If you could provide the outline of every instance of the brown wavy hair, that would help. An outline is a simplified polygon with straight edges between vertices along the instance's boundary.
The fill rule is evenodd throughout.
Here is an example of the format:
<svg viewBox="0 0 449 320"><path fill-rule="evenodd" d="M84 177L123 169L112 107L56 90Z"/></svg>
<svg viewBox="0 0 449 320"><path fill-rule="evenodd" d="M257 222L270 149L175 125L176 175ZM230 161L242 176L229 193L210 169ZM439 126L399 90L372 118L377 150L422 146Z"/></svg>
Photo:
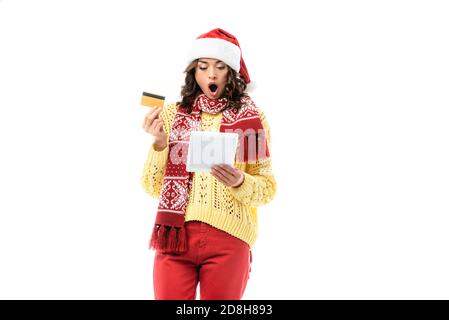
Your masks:
<svg viewBox="0 0 449 320"><path fill-rule="evenodd" d="M183 73L186 73L185 79L185 83L182 87L181 94L182 100L176 103L177 106L185 109L187 113L191 113L194 100L202 91L195 79L195 72L199 59L196 59L189 64ZM229 108L234 108L239 111L241 104L241 97L249 95L245 92L247 86L243 79L241 78L239 73L232 69L232 68L228 66L228 73L224 96L229 100Z"/></svg>

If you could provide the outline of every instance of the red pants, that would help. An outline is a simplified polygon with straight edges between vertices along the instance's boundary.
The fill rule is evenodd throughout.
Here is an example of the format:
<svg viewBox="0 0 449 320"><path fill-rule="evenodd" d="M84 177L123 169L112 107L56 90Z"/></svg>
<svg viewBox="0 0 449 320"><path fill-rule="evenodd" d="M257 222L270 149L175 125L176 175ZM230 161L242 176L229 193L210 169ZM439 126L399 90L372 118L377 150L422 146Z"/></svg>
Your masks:
<svg viewBox="0 0 449 320"><path fill-rule="evenodd" d="M200 285L200 300L239 300L243 295L251 269L252 256L249 244L227 233L202 222L190 221L185 223L188 245L188 251L181 255L175 255L156 252L154 262L153 277L155 300L194 300L196 296L196 289L199 281Z"/></svg>

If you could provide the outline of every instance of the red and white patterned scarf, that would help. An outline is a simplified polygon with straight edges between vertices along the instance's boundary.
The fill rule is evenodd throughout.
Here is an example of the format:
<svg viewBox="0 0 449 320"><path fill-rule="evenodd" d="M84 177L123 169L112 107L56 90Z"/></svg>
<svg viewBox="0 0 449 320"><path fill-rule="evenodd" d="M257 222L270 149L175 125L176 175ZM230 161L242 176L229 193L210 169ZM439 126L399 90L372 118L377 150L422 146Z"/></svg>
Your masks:
<svg viewBox="0 0 449 320"><path fill-rule="evenodd" d="M253 162L257 160L266 159L270 156L264 130L256 106L249 96L241 97L242 107L237 111L233 108L228 108L229 102L227 98L223 98L215 100L209 99L205 94L201 94L194 100L192 111L189 115L184 108L180 108L175 116L169 138L169 152L156 219L150 243L151 248L167 253L175 253L180 254L187 251L187 242L184 225L186 208L188 203L189 192L191 188L193 173L186 171L186 163L190 132L201 130L201 112L216 114L223 111L220 132L235 132L239 134L239 140L236 158L237 162Z"/></svg>

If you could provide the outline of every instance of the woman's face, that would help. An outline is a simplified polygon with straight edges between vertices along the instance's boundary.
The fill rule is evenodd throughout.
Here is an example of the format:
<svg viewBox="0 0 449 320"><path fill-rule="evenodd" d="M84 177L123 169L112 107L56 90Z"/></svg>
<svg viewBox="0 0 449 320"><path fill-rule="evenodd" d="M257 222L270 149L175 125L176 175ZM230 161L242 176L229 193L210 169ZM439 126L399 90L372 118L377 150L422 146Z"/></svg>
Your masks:
<svg viewBox="0 0 449 320"><path fill-rule="evenodd" d="M228 66L223 62L219 60L210 58L200 58L196 67L195 72L195 77L196 81L206 96L211 99L217 99L221 97L225 91L225 86L227 81L228 71Z"/></svg>

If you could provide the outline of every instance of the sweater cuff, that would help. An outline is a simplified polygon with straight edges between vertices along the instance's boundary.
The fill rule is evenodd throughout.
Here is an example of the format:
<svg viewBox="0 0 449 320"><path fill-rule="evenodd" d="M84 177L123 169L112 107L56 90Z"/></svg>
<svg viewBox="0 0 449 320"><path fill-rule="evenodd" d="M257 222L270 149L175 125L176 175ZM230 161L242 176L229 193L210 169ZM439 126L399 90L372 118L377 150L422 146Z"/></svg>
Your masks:
<svg viewBox="0 0 449 320"><path fill-rule="evenodd" d="M241 200L250 196L253 192L253 187L256 182L256 178L249 174L245 172L243 172L244 176L244 180L243 182L240 186L236 187L228 187L228 188L230 192L236 199Z"/></svg>
<svg viewBox="0 0 449 320"><path fill-rule="evenodd" d="M154 144L152 144L150 149L149 156L149 161L153 163L156 163L165 164L167 160L168 154L168 150L169 150L168 146L164 149L162 151L158 151L154 149Z"/></svg>

